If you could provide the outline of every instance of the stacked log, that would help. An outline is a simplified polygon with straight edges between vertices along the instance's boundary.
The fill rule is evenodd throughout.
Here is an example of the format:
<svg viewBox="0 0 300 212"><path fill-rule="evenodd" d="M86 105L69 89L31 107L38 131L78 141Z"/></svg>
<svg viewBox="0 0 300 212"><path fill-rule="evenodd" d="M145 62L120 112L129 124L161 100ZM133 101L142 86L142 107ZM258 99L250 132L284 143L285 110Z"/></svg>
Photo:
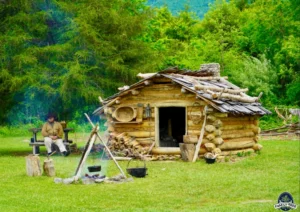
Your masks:
<svg viewBox="0 0 300 212"><path fill-rule="evenodd" d="M110 150L114 153L114 155L126 157L141 158L142 156L147 154L149 149L149 146L142 146L136 139L136 138L131 136L126 133L122 133L117 135L112 133L111 135L111 139L109 145Z"/></svg>

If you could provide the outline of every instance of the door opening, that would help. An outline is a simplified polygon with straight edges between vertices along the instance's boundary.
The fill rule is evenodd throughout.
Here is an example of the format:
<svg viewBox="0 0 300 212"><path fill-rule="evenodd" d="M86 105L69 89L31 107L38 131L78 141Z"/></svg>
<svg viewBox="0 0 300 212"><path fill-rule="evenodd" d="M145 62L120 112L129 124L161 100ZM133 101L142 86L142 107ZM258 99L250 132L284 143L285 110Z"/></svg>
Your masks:
<svg viewBox="0 0 300 212"><path fill-rule="evenodd" d="M186 129L186 108L184 107L163 107L159 108L159 146L162 147L179 147L179 143L183 143L183 135L185 135Z"/></svg>

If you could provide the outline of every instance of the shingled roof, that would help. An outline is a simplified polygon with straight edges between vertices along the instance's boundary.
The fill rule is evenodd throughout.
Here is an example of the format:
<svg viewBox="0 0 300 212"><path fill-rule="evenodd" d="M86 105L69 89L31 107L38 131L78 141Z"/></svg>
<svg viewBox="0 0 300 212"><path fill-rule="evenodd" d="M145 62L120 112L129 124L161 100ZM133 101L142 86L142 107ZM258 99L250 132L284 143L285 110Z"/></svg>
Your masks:
<svg viewBox="0 0 300 212"><path fill-rule="evenodd" d="M223 113L229 113L237 115L261 115L271 114L271 112L263 107L259 101L261 95L258 97L253 97L249 96L245 93L249 89L242 89L235 85L227 81L227 77L221 77L219 71L219 64L206 64L202 65L199 71L180 70L176 67L166 69L157 73L139 74L142 80L130 86L125 86L119 89L120 92L108 98L103 101L104 106L117 98L128 94L130 90L137 88L141 88L142 85L145 85L145 81L158 77L165 77L182 86L182 88L193 93L195 93L196 97L203 100L217 110ZM104 108L100 107L93 112L93 114L101 114Z"/></svg>

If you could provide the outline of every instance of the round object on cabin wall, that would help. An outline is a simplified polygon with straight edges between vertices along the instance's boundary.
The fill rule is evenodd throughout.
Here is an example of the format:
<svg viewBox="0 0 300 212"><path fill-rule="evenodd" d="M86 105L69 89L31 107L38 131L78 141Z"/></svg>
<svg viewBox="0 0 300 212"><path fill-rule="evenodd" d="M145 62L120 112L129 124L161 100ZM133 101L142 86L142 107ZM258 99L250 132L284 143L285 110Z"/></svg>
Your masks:
<svg viewBox="0 0 300 212"><path fill-rule="evenodd" d="M135 118L136 118L137 113L135 109L133 107L127 106L121 106L123 107L119 107L114 111L113 116L114 118L120 122L129 122L133 120Z"/></svg>

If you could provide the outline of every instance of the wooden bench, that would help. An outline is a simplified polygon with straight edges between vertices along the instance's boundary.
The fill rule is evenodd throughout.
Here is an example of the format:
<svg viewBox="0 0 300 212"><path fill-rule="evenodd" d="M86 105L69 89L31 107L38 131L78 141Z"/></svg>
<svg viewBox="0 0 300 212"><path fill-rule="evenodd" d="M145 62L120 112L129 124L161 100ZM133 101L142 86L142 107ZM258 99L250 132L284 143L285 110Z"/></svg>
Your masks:
<svg viewBox="0 0 300 212"><path fill-rule="evenodd" d="M40 151L39 147L41 146L45 146L44 141L45 140L38 140L37 137L37 133L41 131L43 129L41 128L32 128L28 130L33 133L33 136L30 141L29 146L32 146L33 150L33 154L35 155L40 153ZM74 129L70 128L64 128L63 130L64 132L63 143L66 147L66 148L69 152L69 145L73 143L73 141L68 139L68 133Z"/></svg>

